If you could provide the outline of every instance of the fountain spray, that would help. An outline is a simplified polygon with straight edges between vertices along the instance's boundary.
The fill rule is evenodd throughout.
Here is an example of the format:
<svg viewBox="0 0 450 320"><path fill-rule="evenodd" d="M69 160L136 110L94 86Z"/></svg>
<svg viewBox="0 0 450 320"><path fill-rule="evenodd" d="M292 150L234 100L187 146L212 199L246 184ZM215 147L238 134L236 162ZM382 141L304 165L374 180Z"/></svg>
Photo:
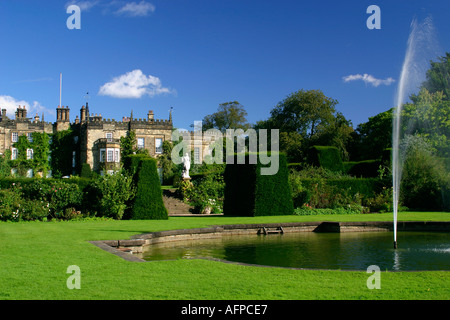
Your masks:
<svg viewBox="0 0 450 320"><path fill-rule="evenodd" d="M436 57L436 42L434 38L434 30L431 16L428 16L420 25L415 18L411 24L411 29L407 44L407 49L401 71L397 89L393 119L392 148L392 171L393 193L393 219L394 241L394 249L397 249L397 219L400 191L400 184L402 172L402 155L400 154L401 126L401 118L402 108L407 99L414 90L417 90L425 79L427 67L431 58Z"/></svg>

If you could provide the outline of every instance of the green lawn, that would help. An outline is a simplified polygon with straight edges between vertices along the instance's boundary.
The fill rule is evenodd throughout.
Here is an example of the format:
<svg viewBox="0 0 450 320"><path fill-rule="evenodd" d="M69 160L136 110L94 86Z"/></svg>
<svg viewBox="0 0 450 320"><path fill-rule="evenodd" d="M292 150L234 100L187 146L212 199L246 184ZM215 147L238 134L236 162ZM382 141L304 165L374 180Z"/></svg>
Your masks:
<svg viewBox="0 0 450 320"><path fill-rule="evenodd" d="M87 221L0 223L0 299L151 299L168 299L172 300L195 299L219 300L226 299L313 299L450 299L450 278L448 272L382 272L381 277L381 290L369 290L365 284L369 275L365 272L296 270L277 268L254 267L203 260L183 260L139 263L126 261L87 242L93 240L127 239L132 235L154 231L200 227L219 224L260 223L310 221L392 221L392 214L371 214L365 215L290 216L244 218L238 217L172 217L164 221ZM399 213L399 221L450 221L450 213ZM81 270L81 289L69 290L65 283L69 276L66 272L69 265L78 265Z"/></svg>

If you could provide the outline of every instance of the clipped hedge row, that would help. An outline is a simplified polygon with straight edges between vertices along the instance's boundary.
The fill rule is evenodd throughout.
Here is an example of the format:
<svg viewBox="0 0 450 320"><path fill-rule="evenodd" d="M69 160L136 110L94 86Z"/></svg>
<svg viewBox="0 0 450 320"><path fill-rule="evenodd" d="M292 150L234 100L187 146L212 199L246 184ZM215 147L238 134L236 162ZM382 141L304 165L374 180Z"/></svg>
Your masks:
<svg viewBox="0 0 450 320"><path fill-rule="evenodd" d="M19 184L25 187L31 185L35 184L36 182L43 183L46 185L50 185L55 184L61 182L73 184L77 184L80 190L84 190L90 183L92 179L82 177L78 178L79 177L73 178L62 179L50 178L43 178L35 177L31 178L19 177L9 177L0 179L0 189L6 189L10 188L15 184Z"/></svg>
<svg viewBox="0 0 450 320"><path fill-rule="evenodd" d="M344 167L339 151L336 147L328 146L313 146L309 149L308 158L308 162L315 166L320 166L324 168L328 169L332 171L344 172Z"/></svg>
<svg viewBox="0 0 450 320"><path fill-rule="evenodd" d="M288 172L287 163L285 155L281 153L277 153L279 164L277 173L270 175L261 175L261 168L268 167L271 165L263 165L260 161L259 154L257 154L257 164L249 164L249 154L245 154L245 164L230 164L227 160L224 176L225 185L224 196L224 205L223 209L224 215L231 216L258 216L281 215L291 215L294 211L292 198L288 180ZM276 156L272 152L271 156Z"/></svg>
<svg viewBox="0 0 450 320"><path fill-rule="evenodd" d="M384 185L380 179L376 178L342 178L340 179L326 179L325 181L327 185L335 187L343 193L347 191L349 195L353 196L358 193L364 197L368 198L373 197L383 189ZM325 180L313 179L301 179L302 185L307 189L311 190L314 186L314 185L322 182Z"/></svg>
<svg viewBox="0 0 450 320"><path fill-rule="evenodd" d="M353 162L344 162L344 168L346 173L351 175L355 177L373 177L373 178L378 176L378 171L381 164L382 166L382 161L380 160L363 160L365 161Z"/></svg>

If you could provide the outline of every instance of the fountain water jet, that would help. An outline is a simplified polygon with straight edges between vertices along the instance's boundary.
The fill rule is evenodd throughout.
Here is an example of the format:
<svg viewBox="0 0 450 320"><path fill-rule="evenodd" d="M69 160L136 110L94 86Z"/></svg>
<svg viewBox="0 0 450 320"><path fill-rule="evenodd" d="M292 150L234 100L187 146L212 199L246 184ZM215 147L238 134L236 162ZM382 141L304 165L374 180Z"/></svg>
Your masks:
<svg viewBox="0 0 450 320"><path fill-rule="evenodd" d="M407 44L407 48L398 84L395 102L395 107L393 117L392 148L392 171L393 193L394 248L397 249L397 216L399 203L400 189L400 184L402 173L402 156L400 153L399 148L401 137L401 114L403 105L412 92L420 87L421 83L425 80L426 72L430 60L436 56L436 44L432 19L429 15L420 25L415 18L411 24L411 29Z"/></svg>

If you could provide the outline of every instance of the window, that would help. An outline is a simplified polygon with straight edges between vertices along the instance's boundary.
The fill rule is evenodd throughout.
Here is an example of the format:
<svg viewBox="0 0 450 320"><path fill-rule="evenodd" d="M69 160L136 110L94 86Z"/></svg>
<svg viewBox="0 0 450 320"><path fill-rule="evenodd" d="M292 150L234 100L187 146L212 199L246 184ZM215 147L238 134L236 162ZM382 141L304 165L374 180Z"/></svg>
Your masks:
<svg viewBox="0 0 450 320"><path fill-rule="evenodd" d="M11 140L13 143L18 142L18 132L12 132Z"/></svg>
<svg viewBox="0 0 450 320"><path fill-rule="evenodd" d="M27 133L27 137L28 141L32 143L33 141L32 133Z"/></svg>
<svg viewBox="0 0 450 320"><path fill-rule="evenodd" d="M27 160L32 160L33 158L33 149L27 149Z"/></svg>
<svg viewBox="0 0 450 320"><path fill-rule="evenodd" d="M114 162L114 149L107 149L107 162Z"/></svg>
<svg viewBox="0 0 450 320"><path fill-rule="evenodd" d="M76 166L76 151L73 151L72 158L72 167L75 168Z"/></svg>
<svg viewBox="0 0 450 320"><path fill-rule="evenodd" d="M155 138L155 153L157 154L161 154L163 150L162 149L162 139L160 138Z"/></svg>
<svg viewBox="0 0 450 320"><path fill-rule="evenodd" d="M34 173L33 174L33 169L28 169L26 175L27 178L32 178Z"/></svg>
<svg viewBox="0 0 450 320"><path fill-rule="evenodd" d="M195 147L194 150L194 163L198 163L196 164L200 163L200 149L199 147Z"/></svg>
<svg viewBox="0 0 450 320"><path fill-rule="evenodd" d="M104 149L100 149L100 162L105 162L106 150Z"/></svg>
<svg viewBox="0 0 450 320"><path fill-rule="evenodd" d="M106 132L106 138L108 142L111 142L113 138L113 133L108 132L107 134Z"/></svg>
<svg viewBox="0 0 450 320"><path fill-rule="evenodd" d="M137 138L137 143L138 149L141 149L145 147L145 138Z"/></svg>
<svg viewBox="0 0 450 320"><path fill-rule="evenodd" d="M12 148L11 151L12 151L11 156L11 160L16 160L18 156L18 149L16 148Z"/></svg>
<svg viewBox="0 0 450 320"><path fill-rule="evenodd" d="M120 162L120 151L119 149L115 149L115 162Z"/></svg>

